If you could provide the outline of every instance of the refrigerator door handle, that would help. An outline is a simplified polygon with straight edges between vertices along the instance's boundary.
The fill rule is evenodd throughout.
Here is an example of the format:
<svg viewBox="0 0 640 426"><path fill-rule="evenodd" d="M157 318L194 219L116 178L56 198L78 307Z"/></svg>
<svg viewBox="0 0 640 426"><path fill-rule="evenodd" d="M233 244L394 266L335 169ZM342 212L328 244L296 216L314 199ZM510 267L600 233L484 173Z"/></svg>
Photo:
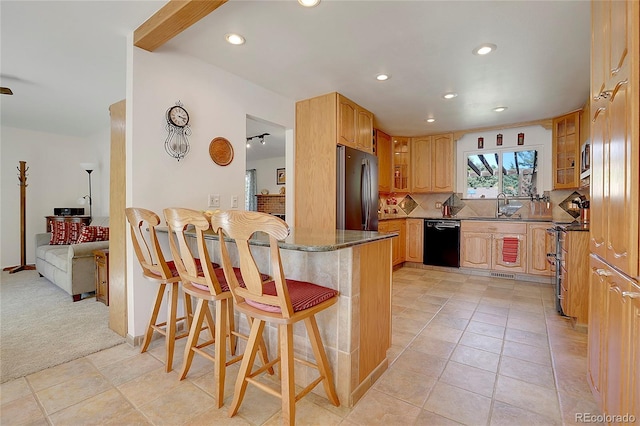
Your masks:
<svg viewBox="0 0 640 426"><path fill-rule="evenodd" d="M363 230L367 230L369 226L369 196L370 198L369 191L370 183L369 174L369 170L367 162L369 160L362 160L361 173L361 210L364 216L363 225Z"/></svg>

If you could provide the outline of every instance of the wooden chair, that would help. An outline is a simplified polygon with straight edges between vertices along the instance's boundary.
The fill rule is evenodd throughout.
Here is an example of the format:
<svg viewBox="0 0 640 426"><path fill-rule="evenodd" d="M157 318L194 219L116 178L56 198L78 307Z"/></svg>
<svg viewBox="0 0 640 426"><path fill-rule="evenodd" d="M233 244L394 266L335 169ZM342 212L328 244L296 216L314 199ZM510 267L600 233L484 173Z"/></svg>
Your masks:
<svg viewBox="0 0 640 426"><path fill-rule="evenodd" d="M338 299L338 291L307 282L285 279L277 241L287 237L289 229L286 223L273 215L247 211L227 211L214 213L211 219L213 230L219 234L222 265L233 296L236 309L253 319L249 340L236 382L233 401L229 411L230 418L236 414L243 399L248 382L282 399L283 423L295 424L295 402L312 390L318 383L322 382L328 398L334 405L340 406L324 347L319 334L315 314L335 304ZM277 324L279 331L279 356L270 363L280 362L281 388L280 392L253 378L263 372L266 366L253 371L253 366L257 349L266 322ZM249 246L249 240L258 230L269 234L271 269L274 281L266 283L261 282L259 272ZM294 359L293 338L293 326L300 321L304 322L317 364L302 360ZM321 375L296 395L294 376L294 360L317 369ZM234 272L224 238L224 234L235 240L238 250L241 274L246 288L240 285Z"/></svg>
<svg viewBox="0 0 640 426"><path fill-rule="evenodd" d="M232 297L223 270L218 265L212 264L203 233L211 227L206 215L198 211L182 208L168 208L163 211L170 230L170 248L183 284L183 291L198 299L186 346L183 367L180 377L181 381L186 377L195 353L201 355L214 362L214 376L218 408L222 407L224 400L225 367L243 359L241 354L228 360L226 358L227 336L229 339L229 347L231 355L235 355L236 337L246 338L248 337L236 332ZM199 269L197 259L192 251L189 239L185 231L188 229L196 234L196 252L203 267ZM205 317L212 338L200 344L199 339ZM261 350L263 363L268 365L266 346L261 339L258 344ZM215 343L214 357L203 349ZM216 317L214 322L209 306L210 301L214 302ZM269 280L269 275L260 274L260 279ZM269 371L273 374L271 366ZM240 271L236 270L239 277Z"/></svg>
<svg viewBox="0 0 640 426"><path fill-rule="evenodd" d="M188 335L187 331L190 327L192 312L191 298L184 296L185 310L185 316L177 318L177 310L180 278L173 261L165 261L156 233L156 227L161 223L158 215L152 211L141 208L126 208L125 213L131 229L131 236L136 256L143 270L144 277L159 284L150 319L145 334L141 349L141 354L147 350L155 330L165 336L166 359L165 372L172 371L175 341ZM169 293L167 303L168 312L166 321L158 324L157 319L167 285L169 285ZM179 321L186 321L185 333L176 334L177 325Z"/></svg>

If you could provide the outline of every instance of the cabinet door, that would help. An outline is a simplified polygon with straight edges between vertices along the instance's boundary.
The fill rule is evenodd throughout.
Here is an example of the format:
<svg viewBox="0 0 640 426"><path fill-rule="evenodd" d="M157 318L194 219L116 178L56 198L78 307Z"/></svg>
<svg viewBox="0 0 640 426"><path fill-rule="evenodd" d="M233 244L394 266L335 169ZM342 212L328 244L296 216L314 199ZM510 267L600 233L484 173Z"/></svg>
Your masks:
<svg viewBox="0 0 640 426"><path fill-rule="evenodd" d="M373 114L359 106L357 109L357 133L356 148L362 151L369 153L373 152L372 146L373 138Z"/></svg>
<svg viewBox="0 0 640 426"><path fill-rule="evenodd" d="M423 228L424 220L420 219L406 219L406 253L405 260L411 262L416 262L423 263Z"/></svg>
<svg viewBox="0 0 640 426"><path fill-rule="evenodd" d="M441 135L433 136L432 147L432 192L453 192L454 180L454 146L452 133Z"/></svg>
<svg viewBox="0 0 640 426"><path fill-rule="evenodd" d="M492 269L501 271L520 272L526 272L526 234L493 234L492 261ZM505 253L504 248L505 238L514 238L518 240L517 250L515 260L512 262L508 260L509 256Z"/></svg>
<svg viewBox="0 0 640 426"><path fill-rule="evenodd" d="M629 357L629 374L628 413L635 416L636 420L640 419L640 327L640 285L633 284L630 292L625 296L631 298L630 339L631 345Z"/></svg>
<svg viewBox="0 0 640 426"><path fill-rule="evenodd" d="M580 127L580 113L577 112L554 119L553 123L552 139L553 189L579 188L579 153L580 137L579 133Z"/></svg>
<svg viewBox="0 0 640 426"><path fill-rule="evenodd" d="M426 137L416 138L411 138L411 191L417 193L425 193L432 192L433 187L432 180L433 167L432 146L432 138L429 136Z"/></svg>
<svg viewBox="0 0 640 426"><path fill-rule="evenodd" d="M357 128L358 116L357 112L358 108L357 104L342 96L343 95L338 95L338 143L349 147L356 148L357 144L356 140L358 136Z"/></svg>
<svg viewBox="0 0 640 426"><path fill-rule="evenodd" d="M527 258L527 274L550 276L553 274L551 263L547 260L547 253L555 253L555 240L553 235L547 233L547 229L553 225L541 223L542 224L527 224L527 241L528 245Z"/></svg>
<svg viewBox="0 0 640 426"><path fill-rule="evenodd" d="M608 163L605 157L608 157L608 138L608 117L609 113L606 109L606 106L599 106L596 104L592 104L591 112L592 116L592 138L591 149L592 154L591 169L591 180L590 189L591 193L590 202L590 251L602 258L606 258L606 239L607 207L605 195L605 189L608 190L605 186L605 178L608 168Z"/></svg>
<svg viewBox="0 0 640 426"><path fill-rule="evenodd" d="M486 269L490 269L491 263L492 233L461 232L461 266L468 267Z"/></svg>
<svg viewBox="0 0 640 426"><path fill-rule="evenodd" d="M410 191L410 166L411 162L410 149L410 139L405 137L392 137L392 147L393 153L392 157L393 169L393 186L392 191L401 192L406 192Z"/></svg>
<svg viewBox="0 0 640 426"><path fill-rule="evenodd" d="M384 194L391 192L392 180L392 169L391 160L392 156L391 143L391 137L380 130L375 130L376 140L376 144L377 148L376 152L378 157L378 167L379 177L378 181L379 185L379 192Z"/></svg>

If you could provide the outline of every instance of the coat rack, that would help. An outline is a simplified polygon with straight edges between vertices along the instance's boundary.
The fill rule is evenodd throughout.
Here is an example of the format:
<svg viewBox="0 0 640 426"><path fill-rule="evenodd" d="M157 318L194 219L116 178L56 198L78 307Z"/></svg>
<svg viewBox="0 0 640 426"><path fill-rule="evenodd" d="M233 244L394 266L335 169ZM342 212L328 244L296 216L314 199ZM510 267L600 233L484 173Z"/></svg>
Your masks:
<svg viewBox="0 0 640 426"><path fill-rule="evenodd" d="M26 202L27 172L28 168L25 161L19 161L18 173L18 177L20 189L20 222L21 256L21 265L4 268L3 271L9 271L10 274L24 270L35 270L35 265L26 265Z"/></svg>

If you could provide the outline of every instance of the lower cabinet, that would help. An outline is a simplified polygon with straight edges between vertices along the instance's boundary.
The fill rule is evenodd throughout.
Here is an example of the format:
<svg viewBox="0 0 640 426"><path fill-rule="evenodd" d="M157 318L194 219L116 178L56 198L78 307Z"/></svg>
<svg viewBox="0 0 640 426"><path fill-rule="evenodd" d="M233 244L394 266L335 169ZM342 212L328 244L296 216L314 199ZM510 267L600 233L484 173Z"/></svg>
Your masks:
<svg viewBox="0 0 640 426"><path fill-rule="evenodd" d="M553 276L552 264L547 260L547 253L555 253L555 236L546 231L553 225L546 223L527 223L527 241L528 245L527 256L527 273L536 275Z"/></svg>
<svg viewBox="0 0 640 426"><path fill-rule="evenodd" d="M421 263L423 262L423 249L424 227L424 219L406 219L406 242L405 261Z"/></svg>
<svg viewBox="0 0 640 426"><path fill-rule="evenodd" d="M561 304L564 314L575 319L577 324L586 325L589 317L589 287L588 283L589 277L588 257L589 233L581 231L563 231L561 238L563 239L561 261L561 269L560 273L561 279Z"/></svg>
<svg viewBox="0 0 640 426"><path fill-rule="evenodd" d="M466 267L525 273L527 269L526 257L527 247L527 227L525 223L502 223L495 221L463 221L461 225L461 266Z"/></svg>
<svg viewBox="0 0 640 426"><path fill-rule="evenodd" d="M589 307L588 346L588 378L591 389L604 413L611 416L634 416L636 420L640 419L640 406L639 402L640 380L640 285L632 279L618 272L593 254L590 259L591 275L591 295ZM623 423L622 419L613 423Z"/></svg>
<svg viewBox="0 0 640 426"><path fill-rule="evenodd" d="M398 233L398 237L392 239L392 254L393 266L403 263L405 261L406 243L406 219L390 219L388 220L379 221L378 232L385 233L391 232Z"/></svg>

